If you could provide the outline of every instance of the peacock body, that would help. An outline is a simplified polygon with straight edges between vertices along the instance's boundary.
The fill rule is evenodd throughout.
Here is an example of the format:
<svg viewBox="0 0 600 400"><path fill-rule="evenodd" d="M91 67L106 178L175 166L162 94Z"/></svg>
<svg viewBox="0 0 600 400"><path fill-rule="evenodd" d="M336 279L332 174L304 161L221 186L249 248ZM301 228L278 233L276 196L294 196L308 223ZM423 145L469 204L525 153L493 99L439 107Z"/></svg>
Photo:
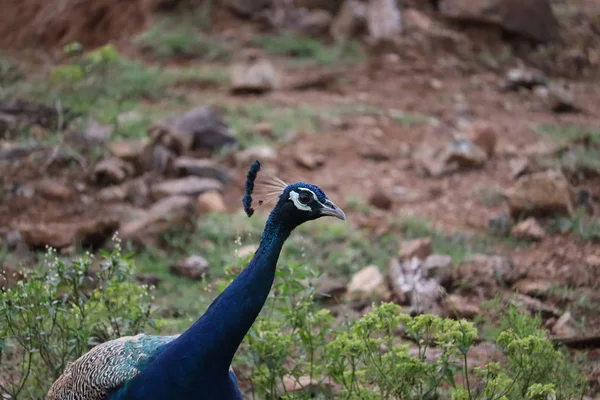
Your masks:
<svg viewBox="0 0 600 400"><path fill-rule="evenodd" d="M260 164L257 160L250 168L246 182L246 193L243 200L244 208L249 217L254 213L254 204L259 207L277 201L268 218L258 248L249 264L212 303L204 314L188 329L180 335L170 336L155 336L142 334L113 340L97 346L69 365L54 383L46 396L46 400L193 400L241 400L242 394L238 387L237 379L230 365L237 349L260 312L270 291L274 278L276 266L283 244L295 228L305 222L325 216L331 216L345 220L345 214L316 186L300 182L289 185L281 180L260 171Z"/></svg>

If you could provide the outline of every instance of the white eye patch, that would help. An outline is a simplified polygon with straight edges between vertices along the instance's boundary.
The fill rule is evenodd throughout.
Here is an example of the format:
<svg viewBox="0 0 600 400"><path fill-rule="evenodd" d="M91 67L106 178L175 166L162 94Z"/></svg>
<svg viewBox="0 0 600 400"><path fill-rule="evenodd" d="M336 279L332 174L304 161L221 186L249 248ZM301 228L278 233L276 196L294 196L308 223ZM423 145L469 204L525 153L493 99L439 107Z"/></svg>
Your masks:
<svg viewBox="0 0 600 400"><path fill-rule="evenodd" d="M309 205L303 204L300 202L299 197L299 193L294 190L290 191L289 198L299 210L311 211L311 207ZM304 188L298 188L296 189L301 190L309 192L312 196L314 201L316 201L320 203L317 198L316 194L312 191L310 189Z"/></svg>
<svg viewBox="0 0 600 400"><path fill-rule="evenodd" d="M311 207L308 205L302 204L299 199L299 193L295 191L291 190L293 191L290 191L289 198L299 210L311 211Z"/></svg>
<svg viewBox="0 0 600 400"><path fill-rule="evenodd" d="M300 194L293 190L289 193L289 198L299 210L310 211L313 209L307 204L303 204L300 200ZM319 201L317 195L311 190L307 188L299 187L298 186L297 190L301 190L309 193L312 197L313 201L314 201L320 204L324 207L327 207Z"/></svg>

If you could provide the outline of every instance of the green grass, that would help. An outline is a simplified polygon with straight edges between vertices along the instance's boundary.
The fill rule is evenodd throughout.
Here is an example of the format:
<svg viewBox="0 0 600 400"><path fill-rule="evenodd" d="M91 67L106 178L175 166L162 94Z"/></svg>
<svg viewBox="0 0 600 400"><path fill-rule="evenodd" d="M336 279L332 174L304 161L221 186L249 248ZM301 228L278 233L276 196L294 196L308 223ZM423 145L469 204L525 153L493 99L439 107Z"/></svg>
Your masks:
<svg viewBox="0 0 600 400"><path fill-rule="evenodd" d="M208 37L198 30L195 22L191 23L185 18L165 18L154 25L134 39L134 43L150 53L158 59L179 58L192 58L201 59L207 61L228 59L229 53L225 46Z"/></svg>
<svg viewBox="0 0 600 400"><path fill-rule="evenodd" d="M589 139L593 145L600 145L600 130L589 129L578 125L541 125L536 128L536 132L549 136L558 144L563 145L575 140Z"/></svg>
<svg viewBox="0 0 600 400"><path fill-rule="evenodd" d="M24 78L24 74L17 64L4 55L0 52L0 97L2 94L2 88L5 86L21 80Z"/></svg>
<svg viewBox="0 0 600 400"><path fill-rule="evenodd" d="M433 230L429 222L421 218L415 217L405 217L400 219L396 226L402 233L404 239L413 239L427 237L431 237L433 252L437 254L443 254L452 256L454 264L459 264L471 255L479 253L492 253L499 248L517 248L526 245L526 243L510 237L503 237L491 235L469 235L461 233L443 233Z"/></svg>
<svg viewBox="0 0 600 400"><path fill-rule="evenodd" d="M273 128L273 134L275 141L283 138L289 130L313 132L318 130L320 126L320 112L318 109L308 106L289 107L263 103L261 102L253 102L239 105L226 105L227 111L225 115L225 120L236 135L242 147L246 147L264 142L265 138L255 135L253 131L254 125L260 122L269 122Z"/></svg>
<svg viewBox="0 0 600 400"><path fill-rule="evenodd" d="M256 101L239 104L222 104L226 110L224 117L231 129L235 132L242 148L264 143L267 139L256 135L253 130L254 125L260 122L269 122L273 128L273 138L276 143L285 137L289 131L314 133L322 129L324 121L329 118L347 115L354 115L383 114L384 110L375 106L360 103L331 105L324 107L305 104L294 106L280 105L262 101Z"/></svg>
<svg viewBox="0 0 600 400"><path fill-rule="evenodd" d="M422 115L408 114L396 111L390 112L390 116L395 123L408 127L416 126L431 123L432 119L433 118Z"/></svg>
<svg viewBox="0 0 600 400"><path fill-rule="evenodd" d="M600 174L600 130L586 128L579 125L542 125L537 127L537 132L551 137L555 143L561 146L568 146L568 150L561 152L557 160L554 156L548 160L542 159L538 161L543 164L550 164L555 163L563 168L563 170L572 174L577 175L583 178L587 175L596 175Z"/></svg>
<svg viewBox="0 0 600 400"><path fill-rule="evenodd" d="M166 72L173 86L179 86L201 88L218 87L227 84L229 80L229 71L227 67L219 66L205 66L201 67L173 68L166 69Z"/></svg>
<svg viewBox="0 0 600 400"><path fill-rule="evenodd" d="M329 45L313 38L303 37L297 36L293 34L287 33L282 35L259 37L254 39L253 43L274 55L294 58L298 62L302 63L311 62L321 65L340 64L353 64L361 61L364 56L362 50L358 44L352 41L340 42Z"/></svg>
<svg viewBox="0 0 600 400"><path fill-rule="evenodd" d="M574 234L585 241L594 242L600 242L600 219L592 219L587 216L583 210L578 210L573 217L557 217L552 220L548 228L548 231L564 233L570 232Z"/></svg>

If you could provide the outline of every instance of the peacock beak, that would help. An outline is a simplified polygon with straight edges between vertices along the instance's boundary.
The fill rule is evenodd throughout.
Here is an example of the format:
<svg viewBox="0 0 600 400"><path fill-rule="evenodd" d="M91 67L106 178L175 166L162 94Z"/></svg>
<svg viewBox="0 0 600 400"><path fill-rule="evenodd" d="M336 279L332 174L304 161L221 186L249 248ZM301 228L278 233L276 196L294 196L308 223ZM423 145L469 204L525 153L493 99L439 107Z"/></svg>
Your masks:
<svg viewBox="0 0 600 400"><path fill-rule="evenodd" d="M324 205L323 203L323 206L320 211L322 215L330 216L338 218L344 221L346 221L346 216L343 210L340 208L334 203L329 200L328 199Z"/></svg>

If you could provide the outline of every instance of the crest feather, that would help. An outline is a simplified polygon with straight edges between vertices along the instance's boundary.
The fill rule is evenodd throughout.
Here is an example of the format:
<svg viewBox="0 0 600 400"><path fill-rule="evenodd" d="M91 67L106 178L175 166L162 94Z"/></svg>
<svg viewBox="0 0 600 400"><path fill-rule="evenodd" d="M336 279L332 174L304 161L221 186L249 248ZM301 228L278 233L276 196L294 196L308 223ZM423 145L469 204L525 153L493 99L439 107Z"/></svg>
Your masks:
<svg viewBox="0 0 600 400"><path fill-rule="evenodd" d="M249 218L252 216L256 208L263 206L272 202L278 198L288 185L286 182L277 177L273 174L262 169L259 161L257 159L251 166L248 172L245 187L245 195L243 201L244 209Z"/></svg>

